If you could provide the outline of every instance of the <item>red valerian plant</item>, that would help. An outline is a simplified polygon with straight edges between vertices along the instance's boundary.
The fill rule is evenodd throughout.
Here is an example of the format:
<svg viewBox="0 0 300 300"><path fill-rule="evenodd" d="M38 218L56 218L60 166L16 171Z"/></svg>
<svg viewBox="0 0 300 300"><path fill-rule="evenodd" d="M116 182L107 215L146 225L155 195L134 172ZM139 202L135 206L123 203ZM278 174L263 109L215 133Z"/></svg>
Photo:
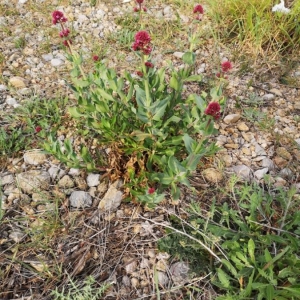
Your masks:
<svg viewBox="0 0 300 300"><path fill-rule="evenodd" d="M99 56L95 55L94 54L93 59L95 62L99 61Z"/></svg>
<svg viewBox="0 0 300 300"><path fill-rule="evenodd" d="M202 5L198 4L194 7L193 13L198 15L194 18L197 20L201 21L202 19L202 15L204 14L204 10Z"/></svg>
<svg viewBox="0 0 300 300"><path fill-rule="evenodd" d="M67 19L61 11L54 11L52 14L52 22L54 25L58 23L63 23L67 21Z"/></svg>
<svg viewBox="0 0 300 300"><path fill-rule="evenodd" d="M145 55L149 55L151 53L152 49L150 45L151 39L151 38L147 31L138 31L135 36L135 40L132 46L132 49L135 51L142 51Z"/></svg>
<svg viewBox="0 0 300 300"><path fill-rule="evenodd" d="M42 130L42 127L40 126L36 126L35 128L35 132L38 133Z"/></svg>
<svg viewBox="0 0 300 300"><path fill-rule="evenodd" d="M152 63L148 61L146 63L145 61L145 66L148 68L153 68L154 67L153 63Z"/></svg>
<svg viewBox="0 0 300 300"><path fill-rule="evenodd" d="M146 7L142 7L142 5L144 1L145 0L136 0L136 2L138 5L138 7L134 7L134 12L139 12L143 10L145 12L147 11Z"/></svg>
<svg viewBox="0 0 300 300"><path fill-rule="evenodd" d="M154 187L150 187L148 190L148 194L153 194L155 192L155 188Z"/></svg>
<svg viewBox="0 0 300 300"><path fill-rule="evenodd" d="M232 63L230 61L226 61L222 63L221 66L222 72L226 73L230 70L232 69Z"/></svg>
<svg viewBox="0 0 300 300"><path fill-rule="evenodd" d="M221 114L220 113L221 108L219 103L217 102L210 102L204 112L207 115L213 116L214 120L218 120L219 119Z"/></svg>

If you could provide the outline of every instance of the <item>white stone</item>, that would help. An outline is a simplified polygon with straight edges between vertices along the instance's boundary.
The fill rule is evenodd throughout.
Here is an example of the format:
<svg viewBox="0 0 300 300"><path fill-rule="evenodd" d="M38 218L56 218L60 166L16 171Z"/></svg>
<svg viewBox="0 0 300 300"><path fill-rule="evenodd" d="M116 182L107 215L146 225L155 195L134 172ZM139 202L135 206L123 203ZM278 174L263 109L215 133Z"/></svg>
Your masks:
<svg viewBox="0 0 300 300"><path fill-rule="evenodd" d="M268 168L265 168L258 170L254 172L255 179L256 177L258 180L263 179L264 175L266 175L268 172L269 171Z"/></svg>
<svg viewBox="0 0 300 300"><path fill-rule="evenodd" d="M258 144L256 144L255 147L255 151L256 155L260 156L267 155L266 151Z"/></svg>
<svg viewBox="0 0 300 300"><path fill-rule="evenodd" d="M50 53L48 54L46 54L42 55L42 58L47 62L52 60L53 59L53 55Z"/></svg>
<svg viewBox="0 0 300 300"><path fill-rule="evenodd" d="M6 102L9 106L16 106L14 105L18 104L16 100L14 99L16 98L8 98L7 97Z"/></svg>
<svg viewBox="0 0 300 300"><path fill-rule="evenodd" d="M56 178L58 174L60 169L58 168L60 167L55 166L51 166L48 170L48 172L51 178L54 179Z"/></svg>
<svg viewBox="0 0 300 300"><path fill-rule="evenodd" d="M63 176L59 181L58 184L59 187L64 188L70 188L74 187L74 183L70 176L68 175Z"/></svg>
<svg viewBox="0 0 300 300"><path fill-rule="evenodd" d="M117 190L114 186L110 186L108 190L101 201L100 200L99 207L100 211L115 211L120 206L122 198L123 195L121 191Z"/></svg>
<svg viewBox="0 0 300 300"><path fill-rule="evenodd" d="M173 55L178 58L182 58L184 54L183 52L174 52Z"/></svg>
<svg viewBox="0 0 300 300"><path fill-rule="evenodd" d="M0 186L1 186L12 183L14 180L14 176L11 174L7 174L9 175L4 175L0 177Z"/></svg>
<svg viewBox="0 0 300 300"><path fill-rule="evenodd" d="M73 191L69 199L70 200L70 204L72 207L79 208L90 207L92 204L92 198L87 192L81 191Z"/></svg>
<svg viewBox="0 0 300 300"><path fill-rule="evenodd" d="M31 171L24 172L17 175L16 177L18 185L23 191L29 194L31 194L36 191L43 189L44 189L48 190L50 181L50 177L49 173L45 171L35 170L29 170Z"/></svg>
<svg viewBox="0 0 300 300"><path fill-rule="evenodd" d="M0 85L0 91L4 91L8 89L7 88L5 85L1 84Z"/></svg>
<svg viewBox="0 0 300 300"><path fill-rule="evenodd" d="M51 64L53 67L57 67L63 64L63 61L61 59L55 58L53 59L51 59Z"/></svg>
<svg viewBox="0 0 300 300"><path fill-rule="evenodd" d="M229 114L231 115L227 115L224 119L224 122L227 124L231 124L235 123L240 119L241 115L239 114Z"/></svg>
<svg viewBox="0 0 300 300"><path fill-rule="evenodd" d="M11 78L10 77L9 82L13 87L18 88L25 88L26 86L25 81L22 77L16 76Z"/></svg>
<svg viewBox="0 0 300 300"><path fill-rule="evenodd" d="M270 101L274 99L275 99L275 95L270 93L266 94L261 98L266 101Z"/></svg>
<svg viewBox="0 0 300 300"><path fill-rule="evenodd" d="M233 166L233 170L236 174L236 175L242 179L249 180L250 178L251 170L248 166L244 165L236 165L238 166Z"/></svg>
<svg viewBox="0 0 300 300"><path fill-rule="evenodd" d="M100 174L96 174L92 173L88 175L87 178L87 183L89 187L94 187L99 185L100 181Z"/></svg>
<svg viewBox="0 0 300 300"><path fill-rule="evenodd" d="M264 157L262 161L262 167L267 168L270 170L273 170L275 166L272 160L267 157Z"/></svg>
<svg viewBox="0 0 300 300"><path fill-rule="evenodd" d="M26 152L23 157L24 158L24 162L31 165L38 165L42 164L46 161L47 157L46 154L39 150L33 150L35 151Z"/></svg>

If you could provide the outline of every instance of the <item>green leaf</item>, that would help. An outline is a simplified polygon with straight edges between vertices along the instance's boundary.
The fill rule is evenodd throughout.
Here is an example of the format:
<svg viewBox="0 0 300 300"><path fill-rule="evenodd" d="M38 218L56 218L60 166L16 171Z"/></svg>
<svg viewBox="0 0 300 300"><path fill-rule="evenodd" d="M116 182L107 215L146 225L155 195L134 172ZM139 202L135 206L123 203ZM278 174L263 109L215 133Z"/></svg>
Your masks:
<svg viewBox="0 0 300 300"><path fill-rule="evenodd" d="M195 146L195 142L188 134L184 134L183 139L185 146L186 149L189 154L193 153L193 150Z"/></svg>
<svg viewBox="0 0 300 300"><path fill-rule="evenodd" d="M137 130L136 130L131 133L131 134L136 141L142 141L146 139L147 138L152 138L152 134L147 133Z"/></svg>
<svg viewBox="0 0 300 300"><path fill-rule="evenodd" d="M222 259L222 264L224 264L231 273L232 275L236 277L237 276L237 272L233 265L227 260L226 259Z"/></svg>
<svg viewBox="0 0 300 300"><path fill-rule="evenodd" d="M201 81L203 77L202 75L192 75L188 77L183 79L184 82L188 82Z"/></svg>
<svg viewBox="0 0 300 300"><path fill-rule="evenodd" d="M174 156L171 156L168 161L168 165L170 169L173 173L177 175L181 173L182 172L186 173L186 170Z"/></svg>
<svg viewBox="0 0 300 300"><path fill-rule="evenodd" d="M98 92L101 96L103 98L110 101L115 101L115 100L112 95L107 93L104 89L100 88L99 87L96 91L97 94Z"/></svg>
<svg viewBox="0 0 300 300"><path fill-rule="evenodd" d="M255 253L254 255L255 249L255 244L253 240L254 239L249 239L248 244L248 252L252 263L255 264Z"/></svg>
<svg viewBox="0 0 300 300"><path fill-rule="evenodd" d="M164 124L164 127L167 127L168 124L172 122L177 123L182 120L181 119L181 118L178 117L174 115L168 119Z"/></svg>
<svg viewBox="0 0 300 300"><path fill-rule="evenodd" d="M95 103L95 107L98 112L105 113L109 112L110 110L107 104L103 101L100 102L100 100L96 105Z"/></svg>
<svg viewBox="0 0 300 300"><path fill-rule="evenodd" d="M185 160L186 163L185 166L187 170L192 171L196 170L202 156L201 154L197 154L191 153Z"/></svg>
<svg viewBox="0 0 300 300"><path fill-rule="evenodd" d="M152 119L156 121L159 121L163 116L165 112L167 106L170 99L170 97L167 97L169 98L159 101L159 100L155 102L155 106L152 113L153 115Z"/></svg>
<svg viewBox="0 0 300 300"><path fill-rule="evenodd" d="M266 292L266 299L269 300L273 300L274 298L274 291L275 293L273 285L269 284L266 288L265 290Z"/></svg>
<svg viewBox="0 0 300 300"><path fill-rule="evenodd" d="M193 65L195 62L195 57L196 59L195 53L191 52L188 52L184 53L183 57L182 55L183 62L189 65Z"/></svg>
<svg viewBox="0 0 300 300"><path fill-rule="evenodd" d="M174 74L173 74L170 80L170 84L169 82L170 87L174 89L176 91L180 90L179 89L179 84L178 80Z"/></svg>
<svg viewBox="0 0 300 300"><path fill-rule="evenodd" d="M221 283L224 288L229 288L230 286L230 282L228 278L228 276L222 269L218 268L217 270L217 274L219 279Z"/></svg>
<svg viewBox="0 0 300 300"><path fill-rule="evenodd" d="M282 289L286 290L291 292L293 296L299 298L300 296L300 286L298 285L294 285L296 286L288 287L282 287Z"/></svg>
<svg viewBox="0 0 300 300"><path fill-rule="evenodd" d="M78 87L83 88L88 86L91 84L86 80L80 80L76 78L72 78L72 80L75 86Z"/></svg>
<svg viewBox="0 0 300 300"><path fill-rule="evenodd" d="M78 108L74 106L75 107L69 107L68 110L71 116L75 118L80 118L84 115L78 112Z"/></svg>

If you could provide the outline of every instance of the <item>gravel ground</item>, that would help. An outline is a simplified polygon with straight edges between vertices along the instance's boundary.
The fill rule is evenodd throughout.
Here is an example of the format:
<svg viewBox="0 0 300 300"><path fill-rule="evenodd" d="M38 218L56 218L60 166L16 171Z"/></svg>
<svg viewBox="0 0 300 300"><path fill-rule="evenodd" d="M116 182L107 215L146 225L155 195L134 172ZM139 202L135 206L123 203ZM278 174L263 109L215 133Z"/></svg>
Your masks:
<svg viewBox="0 0 300 300"><path fill-rule="evenodd" d="M72 249L68 240L56 241L59 249L57 258L74 277L85 268L90 268L93 276L100 281L107 280L115 284L108 294L114 299L126 299L149 296L148 299L156 299L154 284L154 266L157 271L158 280L162 288L162 292L187 282L186 271L188 265L170 261L166 253L157 253L154 242L163 235L164 226L169 225L166 208L159 207L153 213L130 204L122 204L122 182L100 183L102 174L90 174L63 166L55 159L44 154L39 149L24 153L23 157L10 159L10 165L1 168L2 197L3 207L6 213L32 216L31 221L2 224L0 239L0 251L5 254L3 265L9 265L10 250L16 244L26 241L30 231L42 226L43 219L35 215L55 210L55 202L44 203L42 199L57 197L62 199L62 211L68 215L69 220L76 220L76 230L83 228L81 233L74 236L66 229L66 234L74 244ZM228 79L229 83L225 91L228 96L228 102L221 121L217 124L220 134L217 138L218 145L223 147L208 169L200 172L192 179L206 186L221 184L231 174L236 174L244 180L262 181L265 174L270 174L273 185L287 188L294 183L300 193L299 171L300 147L300 123L299 119L300 105L299 86L281 85L275 71L262 66L254 73L239 74L238 61ZM91 48L90 38L100 43L110 34L122 29L115 22L115 18L133 10L134 1L120 1L114 4L100 3L93 7L89 2L75 1L70 5L54 1L0 0L4 12L0 16L0 26L6 30L0 30L0 51L3 58L0 64L0 110L4 114L10 114L28 98L39 96L49 99L61 95L73 96L62 79L68 72L69 67L64 50L59 47L58 29L51 23L51 13L55 8L64 12L78 34L74 38L74 45L85 53L86 60L91 58L96 48ZM205 75L212 72L211 60L218 56L219 61L231 59L229 49L219 49L217 54L210 40L206 46L198 49L197 72ZM12 291L14 286L19 288L19 296L29 296L28 285L32 287L37 300L44 292L23 276L17 275L12 271L9 276L15 276L5 288ZM39 255L43 256L49 267L54 261L42 251L32 249L18 254L20 261L31 266L30 277L41 265ZM175 7L160 5L158 0L147 12L154 18L174 18ZM163 57L157 49L155 58L158 64L164 64L165 58L172 59L178 65L181 52L176 50ZM288 77L299 83L300 67L289 71ZM125 64L131 65L131 54L125 54ZM182 22L188 22L188 16L180 15ZM260 116L253 114L253 108L259 108ZM0 295L7 300L4 291L0 286ZM175 208L168 204L167 209L174 212ZM117 63L114 56L112 64ZM260 125L255 122L260 118ZM92 241L99 244L92 246ZM20 211L15 212L16 205ZM82 254L85 260L79 259Z"/></svg>

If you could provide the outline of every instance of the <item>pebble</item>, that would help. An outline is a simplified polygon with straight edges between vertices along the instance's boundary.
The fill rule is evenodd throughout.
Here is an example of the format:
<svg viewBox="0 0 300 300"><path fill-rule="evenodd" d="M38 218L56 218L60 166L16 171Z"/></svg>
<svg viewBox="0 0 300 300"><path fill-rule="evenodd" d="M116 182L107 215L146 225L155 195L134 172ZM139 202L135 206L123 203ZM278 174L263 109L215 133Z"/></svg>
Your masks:
<svg viewBox="0 0 300 300"><path fill-rule="evenodd" d="M79 208L90 207L92 204L92 198L87 192L81 191L73 191L70 196L69 201L70 201L70 205L75 208Z"/></svg>
<svg viewBox="0 0 300 300"><path fill-rule="evenodd" d="M242 122L238 124L237 123L237 128L241 131L249 131L249 127L243 122Z"/></svg>
<svg viewBox="0 0 300 300"><path fill-rule="evenodd" d="M258 144L256 144L255 147L255 151L256 155L261 156L267 155L266 151Z"/></svg>
<svg viewBox="0 0 300 300"><path fill-rule="evenodd" d="M74 183L70 176L68 175L64 175L58 182L58 186L61 188L66 189L74 187Z"/></svg>
<svg viewBox="0 0 300 300"><path fill-rule="evenodd" d="M100 174L92 174L94 173L90 174L87 177L86 182L87 180L87 185L90 187L94 187L99 185L100 181Z"/></svg>
<svg viewBox="0 0 300 300"><path fill-rule="evenodd" d="M258 179L258 180L263 179L264 175L266 175L268 172L269 171L268 168L265 168L258 170L254 172L254 177Z"/></svg>
<svg viewBox="0 0 300 300"><path fill-rule="evenodd" d="M266 94L261 98L266 101L270 101L274 99L275 99L275 95L270 93Z"/></svg>
<svg viewBox="0 0 300 300"><path fill-rule="evenodd" d="M113 186L110 186L108 190L104 196L101 200L99 204L99 210L103 212L106 211L115 211L120 206L123 195L124 194Z"/></svg>
<svg viewBox="0 0 300 300"><path fill-rule="evenodd" d="M63 64L63 61L61 59L55 58L53 59L51 59L51 64L53 67L57 67Z"/></svg>
<svg viewBox="0 0 300 300"><path fill-rule="evenodd" d="M205 179L210 182L212 183L216 183L220 182L223 178L223 176L221 172L213 168L206 168L202 173Z"/></svg>
<svg viewBox="0 0 300 300"><path fill-rule="evenodd" d="M189 272L190 268L188 264L187 263L182 261L183 262L177 262L171 265L170 268L170 272L172 279L175 284L181 284L179 285L185 284L188 280L189 282Z"/></svg>
<svg viewBox="0 0 300 300"><path fill-rule="evenodd" d="M26 87L25 80L24 78L17 76L11 78L10 77L9 82L13 87L18 88L24 88Z"/></svg>
<svg viewBox="0 0 300 300"><path fill-rule="evenodd" d="M19 243L23 238L25 236L24 233L21 232L16 230L17 231L14 231L9 234L9 238L12 239L15 243Z"/></svg>
<svg viewBox="0 0 300 300"><path fill-rule="evenodd" d="M14 176L11 174L7 174L9 175L4 175L0 176L0 185L3 186L11 183L14 182Z"/></svg>
<svg viewBox="0 0 300 300"><path fill-rule="evenodd" d="M44 163L45 163L46 159L47 159L47 155L41 151L39 150L35 150L27 152L26 152L23 157L24 158L24 162L31 165L40 165Z"/></svg>
<svg viewBox="0 0 300 300"><path fill-rule="evenodd" d="M173 54L176 58L180 58L181 59L183 57L184 53L182 52L174 52Z"/></svg>
<svg viewBox="0 0 300 300"><path fill-rule="evenodd" d="M232 168L236 175L240 178L245 180L249 180L250 178L251 170L248 166L244 165L236 165L238 166L233 166L233 168Z"/></svg>
<svg viewBox="0 0 300 300"><path fill-rule="evenodd" d="M232 124L237 122L241 117L241 115L239 114L229 114L231 115L227 115L224 119L223 121L227 124Z"/></svg>
<svg viewBox="0 0 300 300"><path fill-rule="evenodd" d="M16 178L18 183L18 186L26 193L31 194L34 192L42 190L48 190L49 188L50 180L50 176L48 172L39 170L31 170L21 173L17 174Z"/></svg>

